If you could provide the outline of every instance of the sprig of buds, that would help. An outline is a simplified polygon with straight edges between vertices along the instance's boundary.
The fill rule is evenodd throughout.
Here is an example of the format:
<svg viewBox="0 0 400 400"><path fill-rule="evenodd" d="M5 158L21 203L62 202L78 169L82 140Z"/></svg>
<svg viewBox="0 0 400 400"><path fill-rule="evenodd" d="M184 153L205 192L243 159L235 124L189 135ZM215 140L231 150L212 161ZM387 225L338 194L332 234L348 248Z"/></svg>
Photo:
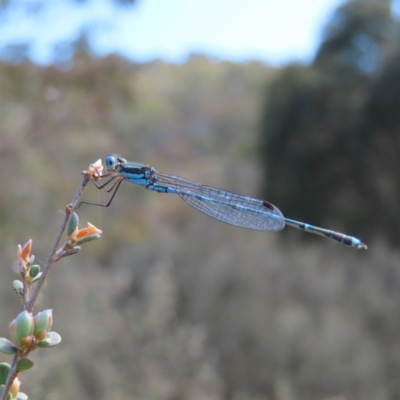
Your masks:
<svg viewBox="0 0 400 400"><path fill-rule="evenodd" d="M43 348L55 346L61 342L61 337L58 333L50 331L53 322L52 309L41 311L35 316L30 312L25 309L10 323L9 327L10 331L11 341L5 338L0 338L0 352L7 354L14 355L13 366L6 363L0 364L0 393L3 397L6 384L8 380L10 388L5 399L16 399L20 400L27 399L27 395L19 391L20 385L20 381L17 377L21 372L32 368L34 364L32 360L27 357L30 353L38 348ZM24 306L28 301L31 286L41 278L40 266L33 264L35 256L31 255L32 245L32 240L29 240L24 246L18 245L17 255L19 264L19 271L22 281L16 280L13 283L14 290Z"/></svg>
<svg viewBox="0 0 400 400"><path fill-rule="evenodd" d="M0 363L0 400L28 400L27 395L19 391L20 386L19 373L33 367L34 362L27 356L33 351L39 348L44 348L56 346L61 342L61 336L56 332L50 331L53 321L53 313L51 309L44 310L33 316L32 311L40 291L53 264L61 258L75 254L81 249L80 245L100 238L102 231L90 223L84 228L79 228L79 219L77 214L73 211L77 205L83 190L90 180L101 180L103 169L101 159L89 166L88 170L83 172L84 176L71 204L67 206L64 218L42 272L40 265L34 263L35 256L31 254L33 244L31 238L23 246L18 245L17 253L20 279L13 281L13 289L23 305L23 310L9 325L11 340L0 338L0 352L14 356L11 365L4 363ZM67 230L67 241L59 248L60 241L65 230Z"/></svg>

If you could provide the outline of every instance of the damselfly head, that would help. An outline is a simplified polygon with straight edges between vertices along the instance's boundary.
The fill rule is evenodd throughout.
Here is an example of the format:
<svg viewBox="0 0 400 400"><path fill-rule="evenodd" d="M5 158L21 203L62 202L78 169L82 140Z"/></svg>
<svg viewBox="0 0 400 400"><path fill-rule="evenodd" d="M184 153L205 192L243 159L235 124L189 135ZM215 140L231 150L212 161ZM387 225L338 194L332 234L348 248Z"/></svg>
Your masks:
<svg viewBox="0 0 400 400"><path fill-rule="evenodd" d="M108 156L105 160L105 165L108 171L112 171L116 169L118 165L123 165L127 164L127 160L124 158L123 158L117 154L112 154L114 155Z"/></svg>

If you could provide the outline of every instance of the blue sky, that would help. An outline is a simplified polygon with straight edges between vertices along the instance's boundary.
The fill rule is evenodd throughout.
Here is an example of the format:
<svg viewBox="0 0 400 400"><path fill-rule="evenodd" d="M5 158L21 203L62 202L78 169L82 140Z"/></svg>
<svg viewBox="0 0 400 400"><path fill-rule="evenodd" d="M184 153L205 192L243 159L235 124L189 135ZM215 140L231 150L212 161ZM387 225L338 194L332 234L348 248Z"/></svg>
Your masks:
<svg viewBox="0 0 400 400"><path fill-rule="evenodd" d="M281 65L291 61L307 62L311 60L321 39L321 32L329 16L342 2L341 0L139 0L136 6L128 9L116 9L106 0L90 0L85 6L71 7L70 3L60 0L53 0L47 11L34 17L24 18L22 23L15 24L15 19L21 11L17 11L0 19L0 46L11 39L15 42L31 41L31 58L40 63L49 63L52 58L52 47L55 43L75 37L81 26L86 22L96 27L92 36L92 43L96 52L101 55L116 51L135 61L141 62L159 58L174 62L183 62L190 53L205 53L218 58L239 61L257 59L276 65Z"/></svg>

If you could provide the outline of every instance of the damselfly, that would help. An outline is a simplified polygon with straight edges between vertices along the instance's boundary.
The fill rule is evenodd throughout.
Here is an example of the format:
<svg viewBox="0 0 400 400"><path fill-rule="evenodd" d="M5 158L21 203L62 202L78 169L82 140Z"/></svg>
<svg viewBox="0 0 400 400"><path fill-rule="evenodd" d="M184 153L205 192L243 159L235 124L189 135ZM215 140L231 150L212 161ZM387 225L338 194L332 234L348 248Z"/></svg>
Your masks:
<svg viewBox="0 0 400 400"><path fill-rule="evenodd" d="M158 172L150 165L139 163L131 163L119 156L113 155L107 157L105 164L107 171L101 178L110 177L105 183L100 183L97 175L93 182L97 188L106 190L111 196L107 204L98 204L85 202L81 203L98 205L108 207L111 203L121 183L125 181L162 193L170 193L179 195L183 200L196 209L220 221L237 226L262 231L278 231L283 229L285 224L301 230L336 240L338 242L360 249L367 249L366 245L357 238L338 232L318 227L284 217L280 210L269 202L256 199L220 189L203 185L178 176Z"/></svg>

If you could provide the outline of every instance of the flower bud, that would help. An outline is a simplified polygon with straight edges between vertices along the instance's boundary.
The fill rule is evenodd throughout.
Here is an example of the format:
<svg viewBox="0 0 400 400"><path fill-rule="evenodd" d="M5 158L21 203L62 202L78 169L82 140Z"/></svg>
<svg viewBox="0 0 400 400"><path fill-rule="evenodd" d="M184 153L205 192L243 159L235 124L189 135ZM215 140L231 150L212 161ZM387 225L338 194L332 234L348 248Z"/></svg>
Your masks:
<svg viewBox="0 0 400 400"><path fill-rule="evenodd" d="M89 167L87 172L93 179L98 180L100 179L104 168L102 164L102 160L100 159L99 159L94 163L89 165Z"/></svg>
<svg viewBox="0 0 400 400"><path fill-rule="evenodd" d="M38 313L34 318L35 326L34 334L39 340L43 340L44 339L51 328L53 319L52 316L52 311L53 310L49 309Z"/></svg>
<svg viewBox="0 0 400 400"><path fill-rule="evenodd" d="M100 230L92 224L88 222L86 228L82 228L80 229L76 228L72 233L70 236L71 246L72 247L100 238L100 234L103 232Z"/></svg>
<svg viewBox="0 0 400 400"><path fill-rule="evenodd" d="M24 246L18 245L18 258L22 261L26 263L29 262L30 254L30 253L32 249L32 239L29 239L28 241Z"/></svg>
<svg viewBox="0 0 400 400"><path fill-rule="evenodd" d="M19 392L21 382L20 381L18 378L15 378L11 386L10 391L11 394L13 399L15 399L17 396Z"/></svg>
<svg viewBox="0 0 400 400"><path fill-rule="evenodd" d="M34 320L32 314L27 312L28 311L23 311L17 316L15 320L11 322L10 327L11 335L15 337L15 342L18 347L26 347L26 343L30 342L25 339L24 342L22 339L26 338L34 334Z"/></svg>

